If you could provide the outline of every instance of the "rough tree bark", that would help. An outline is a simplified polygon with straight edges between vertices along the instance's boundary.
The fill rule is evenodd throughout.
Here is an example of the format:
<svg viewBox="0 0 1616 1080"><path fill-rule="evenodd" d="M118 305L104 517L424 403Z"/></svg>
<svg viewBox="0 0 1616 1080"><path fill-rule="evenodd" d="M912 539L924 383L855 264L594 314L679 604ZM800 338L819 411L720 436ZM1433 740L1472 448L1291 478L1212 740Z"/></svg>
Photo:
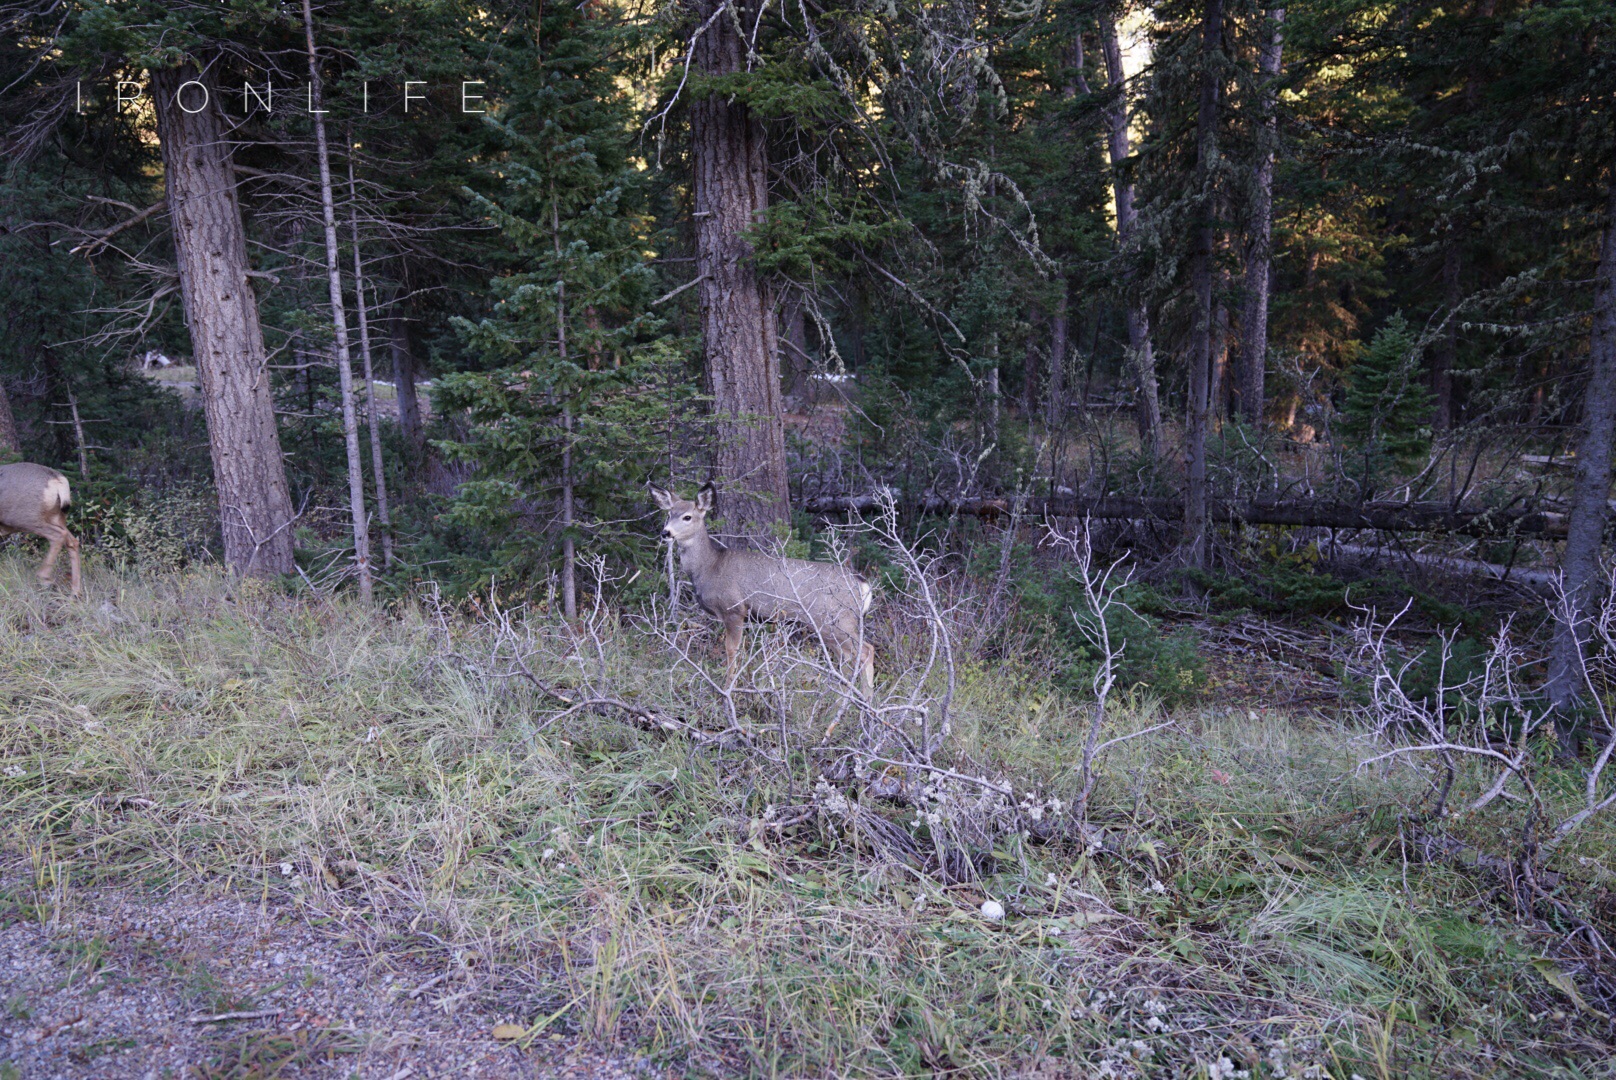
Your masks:
<svg viewBox="0 0 1616 1080"><path fill-rule="evenodd" d="M391 348L394 380L397 392L399 422L405 445L410 450L412 468L419 463L425 448L424 432L416 386L416 362L409 338L408 319L400 314L391 321Z"/></svg>
<svg viewBox="0 0 1616 1080"><path fill-rule="evenodd" d="M1185 446L1185 505L1182 556L1187 567L1205 567L1207 539L1207 486L1206 453L1209 381L1214 336L1213 269L1215 200L1211 197L1212 171L1220 88L1217 58L1222 36L1223 0L1206 0L1203 23L1200 85L1196 127L1195 210L1189 273L1194 305L1189 355L1189 381Z"/></svg>
<svg viewBox="0 0 1616 1080"><path fill-rule="evenodd" d="M1616 422L1616 180L1612 178L1596 283L1590 349L1590 374L1584 394L1582 422L1576 450L1576 467L1565 551L1561 563L1569 617L1564 612L1557 621L1550 654L1546 689L1551 705L1558 710L1570 710L1582 696L1583 649L1587 620L1601 599L1600 555L1608 512L1612 456L1612 429ZM1574 754L1578 741L1572 725L1562 725L1562 746Z"/></svg>
<svg viewBox="0 0 1616 1080"><path fill-rule="evenodd" d="M1240 326L1242 341L1238 370L1233 388L1238 415L1252 426L1260 425L1263 417L1272 254L1273 190L1277 146L1277 79L1282 67L1284 8L1278 6L1268 11L1265 35L1260 46L1258 66L1261 80L1257 160L1252 180L1251 205L1245 253L1245 299Z"/></svg>
<svg viewBox="0 0 1616 1080"><path fill-rule="evenodd" d="M383 569L393 563L393 542L378 409L376 396L373 357L365 292L358 212L358 194L354 168L352 132L349 136L348 170L356 309L360 339L360 348L366 393L366 407L378 523L381 533Z"/></svg>
<svg viewBox="0 0 1616 1080"><path fill-rule="evenodd" d="M1052 432L1064 422L1067 408L1066 365L1070 339L1070 282L1063 275L1051 319L1050 346L1046 384L1046 408L1047 422Z"/></svg>
<svg viewBox="0 0 1616 1080"><path fill-rule="evenodd" d="M0 453L21 454L21 448L19 436L3 380L0 380Z"/></svg>
<svg viewBox="0 0 1616 1080"><path fill-rule="evenodd" d="M1067 409L1066 363L1070 342L1070 279L1061 272L1054 308L1050 315L1049 351L1045 380L1045 418L1048 429L1053 433L1064 422ZM1088 97L1092 92L1087 76L1083 34L1080 30L1072 39L1071 56L1072 79L1063 88L1063 97L1071 101L1079 92ZM1029 422L1032 418L1031 403L1029 399ZM1033 372L1029 363L1029 380ZM1029 362L1032 349L1029 343Z"/></svg>
<svg viewBox="0 0 1616 1080"><path fill-rule="evenodd" d="M1023 400L1022 405L1024 418L1030 423L1035 419L1038 402L1038 383L1042 358L1038 345L1040 336L1039 332L1045 321L1043 313L1036 305L1029 313L1030 330L1025 346L1022 379Z"/></svg>
<svg viewBox="0 0 1616 1080"><path fill-rule="evenodd" d="M219 502L225 564L237 573L264 576L293 572L292 507L276 425L257 301L248 277L250 267L229 147L218 121L222 111L217 88L188 66L152 72L151 80L184 308L207 423L215 488ZM184 86L185 109L175 98Z"/></svg>
<svg viewBox="0 0 1616 1080"><path fill-rule="evenodd" d="M769 534L777 523L789 522L789 502L775 316L765 287L752 262L753 252L743 233L758 222L767 205L767 159L764 127L744 103L710 90L697 95L690 104L697 258L708 379L716 418L716 468L722 483L719 502L731 533L754 537ZM753 26L752 0L689 0L698 25L704 27L693 47L696 70L710 79L746 71L747 46L738 25Z"/></svg>
<svg viewBox="0 0 1616 1080"><path fill-rule="evenodd" d="M88 457L88 448L83 425L76 397L72 391L68 390L67 395L79 466L79 476L87 481L89 472Z"/></svg>
<svg viewBox="0 0 1616 1080"><path fill-rule="evenodd" d="M1229 375L1231 315L1225 299L1229 281L1227 272L1220 271L1215 274L1214 285L1217 298L1214 308L1210 349L1209 416L1212 423L1220 429L1223 418L1228 414L1227 408L1231 379Z"/></svg>
<svg viewBox="0 0 1616 1080"><path fill-rule="evenodd" d="M310 107L316 139L316 149L322 206L327 278L335 341L345 440L350 506L355 547L355 568L362 600L368 604L374 598L367 510L365 506L363 475L353 375L343 295L328 142L323 116L322 84L316 51L310 0L302 0L310 82Z"/></svg>
<svg viewBox="0 0 1616 1080"><path fill-rule="evenodd" d="M1126 251L1133 238L1136 224L1133 184L1126 180L1122 170L1130 152L1129 123L1125 86L1126 78L1113 10L1103 6L1098 17L1101 44L1107 71L1108 86L1115 96L1107 109L1108 129L1107 148L1113 171L1113 188L1116 207L1116 224L1119 247ZM1163 443L1161 410L1149 315L1142 296L1135 295L1131 281L1123 280L1126 325L1129 339L1128 363L1135 380L1137 397L1137 420L1143 449L1151 459L1160 458Z"/></svg>
<svg viewBox="0 0 1616 1080"><path fill-rule="evenodd" d="M781 304L781 325L778 344L783 385L783 394L803 405L808 404L811 363L807 347L807 335L805 303L800 293L794 290Z"/></svg>

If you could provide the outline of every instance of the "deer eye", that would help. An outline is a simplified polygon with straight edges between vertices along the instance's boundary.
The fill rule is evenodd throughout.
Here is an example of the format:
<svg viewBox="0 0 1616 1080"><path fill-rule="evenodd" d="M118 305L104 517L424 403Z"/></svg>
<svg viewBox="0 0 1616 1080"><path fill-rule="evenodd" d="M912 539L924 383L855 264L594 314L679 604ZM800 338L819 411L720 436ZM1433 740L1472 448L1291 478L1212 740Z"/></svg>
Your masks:
<svg viewBox="0 0 1616 1080"><path fill-rule="evenodd" d="M692 516L690 514L686 514L682 517L684 521L688 521L692 520Z"/></svg>

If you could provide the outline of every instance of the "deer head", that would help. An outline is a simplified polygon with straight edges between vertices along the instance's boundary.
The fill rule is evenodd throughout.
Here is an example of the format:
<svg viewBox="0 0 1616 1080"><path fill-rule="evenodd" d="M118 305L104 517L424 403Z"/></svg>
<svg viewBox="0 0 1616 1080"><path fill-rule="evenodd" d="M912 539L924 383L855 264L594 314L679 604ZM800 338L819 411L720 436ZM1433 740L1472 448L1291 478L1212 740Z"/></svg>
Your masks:
<svg viewBox="0 0 1616 1080"><path fill-rule="evenodd" d="M694 501L680 499L670 492L652 485L650 491L657 505L668 514L662 532L663 537L682 544L706 534L705 518L714 506L715 489L711 483L705 483L700 489Z"/></svg>

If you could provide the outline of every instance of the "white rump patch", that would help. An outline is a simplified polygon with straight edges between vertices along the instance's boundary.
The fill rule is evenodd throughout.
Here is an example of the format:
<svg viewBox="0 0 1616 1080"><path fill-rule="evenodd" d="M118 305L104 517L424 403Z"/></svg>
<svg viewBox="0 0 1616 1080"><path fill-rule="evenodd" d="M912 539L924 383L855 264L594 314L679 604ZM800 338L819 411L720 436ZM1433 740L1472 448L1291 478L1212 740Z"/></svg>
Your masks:
<svg viewBox="0 0 1616 1080"><path fill-rule="evenodd" d="M69 483L65 476L56 474L47 482L44 493L45 505L47 509L65 509L71 505L72 497Z"/></svg>

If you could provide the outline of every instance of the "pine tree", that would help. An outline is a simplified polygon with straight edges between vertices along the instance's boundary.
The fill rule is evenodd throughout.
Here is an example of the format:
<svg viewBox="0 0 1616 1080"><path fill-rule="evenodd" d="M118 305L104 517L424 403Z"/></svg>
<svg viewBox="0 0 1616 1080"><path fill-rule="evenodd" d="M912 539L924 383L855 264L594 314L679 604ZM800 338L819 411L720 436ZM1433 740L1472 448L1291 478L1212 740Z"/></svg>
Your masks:
<svg viewBox="0 0 1616 1080"><path fill-rule="evenodd" d="M1346 474L1358 483L1361 496L1368 499L1388 476L1416 464L1430 448L1432 396L1421 377L1419 341L1400 312L1389 318L1349 369L1346 395L1337 429L1347 450L1344 463Z"/></svg>
<svg viewBox="0 0 1616 1080"><path fill-rule="evenodd" d="M513 74L507 97L490 118L504 149L490 167L504 182L492 196L473 196L513 250L519 266L493 281L494 309L486 319L458 322L464 341L489 369L446 376L435 387L435 402L446 411L464 410L473 427L466 439L438 444L449 456L476 465L478 477L463 487L451 516L455 522L505 535L498 557L516 569L544 574L559 561L566 614L575 612L575 549L581 539L618 539L603 522L638 517L644 484L656 465L669 404L665 369L681 359L651 313L655 279L644 253L649 242L642 184L628 156L632 135L629 108L617 81L626 27L605 16L558 5L505 41L505 69ZM511 528L525 518L532 528Z"/></svg>

